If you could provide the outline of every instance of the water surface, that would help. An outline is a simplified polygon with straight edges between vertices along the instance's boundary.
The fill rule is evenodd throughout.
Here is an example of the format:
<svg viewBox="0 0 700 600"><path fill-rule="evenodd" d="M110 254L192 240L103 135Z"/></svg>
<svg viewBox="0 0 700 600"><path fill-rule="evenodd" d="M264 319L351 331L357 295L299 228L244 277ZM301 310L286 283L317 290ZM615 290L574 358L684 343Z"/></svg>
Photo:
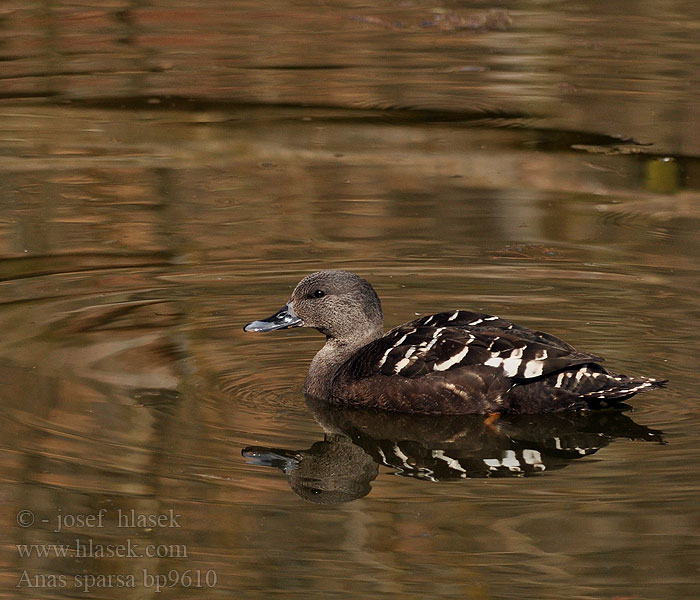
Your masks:
<svg viewBox="0 0 700 600"><path fill-rule="evenodd" d="M3 524L2 598L113 598L126 596L270 598L695 599L700 593L700 483L697 375L700 268L699 54L700 11L695 3L585 2L574 6L529 2L508 6L408 3L391 8L355 3L236 3L235 9L216 2L75 4L19 1L0 9L0 371L0 471ZM292 330L264 336L244 335L241 325L279 309L304 274L325 267L348 268L371 280L383 301L387 328L430 312L459 307L493 313L560 336L584 350L603 355L613 370L669 378L670 388L634 397L631 412L587 418L504 420L490 428L479 421L393 419L331 413L307 404L300 391L309 362L324 340L315 332Z"/></svg>

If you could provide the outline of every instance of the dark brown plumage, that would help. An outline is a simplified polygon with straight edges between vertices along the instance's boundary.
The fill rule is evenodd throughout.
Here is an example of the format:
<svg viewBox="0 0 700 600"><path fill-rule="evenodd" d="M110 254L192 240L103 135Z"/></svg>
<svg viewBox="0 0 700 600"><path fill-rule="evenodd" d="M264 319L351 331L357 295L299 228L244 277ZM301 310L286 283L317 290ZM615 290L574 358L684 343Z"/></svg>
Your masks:
<svg viewBox="0 0 700 600"><path fill-rule="evenodd" d="M303 390L310 395L338 405L370 407L410 413L453 414L502 412L529 413L600 408L616 404L640 391L662 386L666 381L647 377L630 377L609 372L599 364L604 359L592 354L578 351L567 343L551 335L519 326L496 316L460 310L440 313L419 318L382 334L382 314L380 301L370 284L356 275L343 271L322 271L308 276L298 284L289 303L271 318L246 324L245 331L265 331L294 326L314 327L326 335L326 343L313 360Z"/></svg>

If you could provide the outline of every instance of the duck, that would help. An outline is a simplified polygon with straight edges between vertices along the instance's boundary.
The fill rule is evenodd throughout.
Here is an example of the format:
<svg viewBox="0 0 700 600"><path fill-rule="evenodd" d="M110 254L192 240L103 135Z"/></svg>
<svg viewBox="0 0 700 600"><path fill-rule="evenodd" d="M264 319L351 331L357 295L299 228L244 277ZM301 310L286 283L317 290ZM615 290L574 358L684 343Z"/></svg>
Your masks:
<svg viewBox="0 0 700 600"><path fill-rule="evenodd" d="M422 316L384 333L381 301L370 283L356 274L342 270L323 270L304 277L296 286L288 302L272 316L245 324L244 332L266 332L295 327L314 328L327 337L325 344L312 359L303 388L305 395L333 405L415 414L442 415L476 414L495 415L519 413L526 414L604 409L617 406L639 392L663 387L668 380L649 377L615 374L602 366L603 359L597 355L576 350L572 345L550 334L518 325L498 316L458 309Z"/></svg>

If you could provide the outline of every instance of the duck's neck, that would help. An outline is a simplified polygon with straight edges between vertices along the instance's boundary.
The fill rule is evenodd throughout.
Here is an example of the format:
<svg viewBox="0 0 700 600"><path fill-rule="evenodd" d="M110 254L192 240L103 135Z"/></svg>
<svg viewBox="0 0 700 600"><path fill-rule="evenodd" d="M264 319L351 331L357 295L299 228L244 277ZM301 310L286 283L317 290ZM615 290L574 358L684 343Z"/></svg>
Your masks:
<svg viewBox="0 0 700 600"><path fill-rule="evenodd" d="M315 356L312 361L306 378L303 392L317 398L326 399L330 398L334 375L338 368L357 351L364 346L382 336L382 329L364 335L355 337L351 340L344 340L328 337L325 345Z"/></svg>

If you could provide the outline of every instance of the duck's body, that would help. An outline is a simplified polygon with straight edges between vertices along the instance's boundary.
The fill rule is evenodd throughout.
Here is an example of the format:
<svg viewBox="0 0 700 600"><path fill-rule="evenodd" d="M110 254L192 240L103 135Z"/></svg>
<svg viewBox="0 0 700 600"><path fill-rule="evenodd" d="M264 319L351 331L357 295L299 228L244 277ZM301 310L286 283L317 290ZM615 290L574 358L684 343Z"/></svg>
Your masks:
<svg viewBox="0 0 700 600"><path fill-rule="evenodd" d="M425 316L383 333L381 304L371 285L356 275L343 271L322 271L308 276L299 283L285 308L268 319L247 324L245 331L265 331L294 326L314 327L326 335L327 342L312 361L304 388L306 394L336 404L424 414L511 413L532 413L599 408L616 404L640 391L663 385L663 380L612 374L600 365L601 357L579 351L554 336L522 327L495 316L459 310Z"/></svg>

